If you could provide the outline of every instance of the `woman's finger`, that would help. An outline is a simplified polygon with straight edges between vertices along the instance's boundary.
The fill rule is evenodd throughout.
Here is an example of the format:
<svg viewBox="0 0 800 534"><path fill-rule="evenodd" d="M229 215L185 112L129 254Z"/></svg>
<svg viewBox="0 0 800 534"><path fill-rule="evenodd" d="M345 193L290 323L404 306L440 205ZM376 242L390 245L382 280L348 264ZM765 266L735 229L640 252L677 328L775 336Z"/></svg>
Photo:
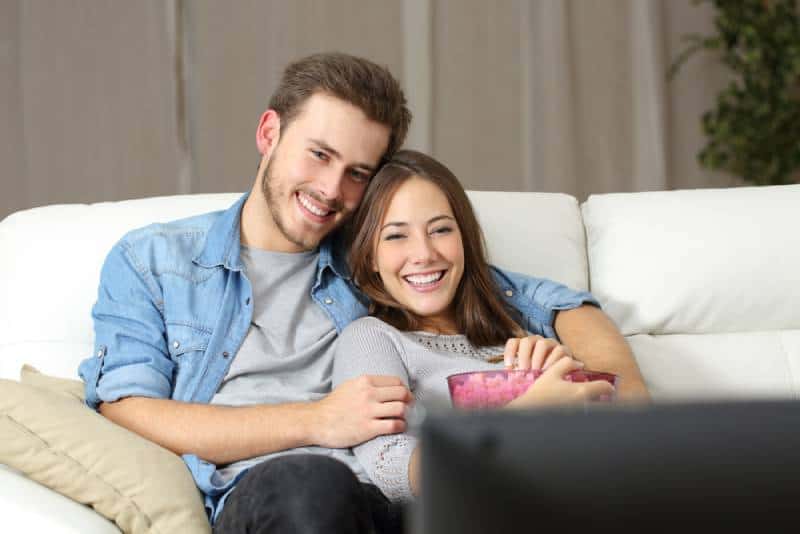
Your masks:
<svg viewBox="0 0 800 534"><path fill-rule="evenodd" d="M545 360L543 366L542 364L542 369L546 369L558 360L566 357L570 357L568 349L563 345L558 345L551 351Z"/></svg>
<svg viewBox="0 0 800 534"><path fill-rule="evenodd" d="M520 370L527 370L531 368L531 357L536 345L539 341L538 336L528 336L520 340L517 352L517 363L516 368Z"/></svg>
<svg viewBox="0 0 800 534"><path fill-rule="evenodd" d="M504 364L506 368L510 368L514 367L518 348L520 342L519 338L510 338L506 343L503 358L504 356Z"/></svg>
<svg viewBox="0 0 800 534"><path fill-rule="evenodd" d="M549 354L559 345L556 341L552 339L543 338L538 340L531 357L531 369L539 369L543 368L544 363Z"/></svg>

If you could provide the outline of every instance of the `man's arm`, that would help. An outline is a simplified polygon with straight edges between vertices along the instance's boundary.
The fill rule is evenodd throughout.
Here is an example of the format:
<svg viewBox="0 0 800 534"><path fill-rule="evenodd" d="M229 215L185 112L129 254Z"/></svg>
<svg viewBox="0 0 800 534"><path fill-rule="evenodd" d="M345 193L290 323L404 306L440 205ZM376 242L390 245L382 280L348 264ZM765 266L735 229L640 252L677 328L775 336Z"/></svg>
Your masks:
<svg viewBox="0 0 800 534"><path fill-rule="evenodd" d="M591 305L583 305L573 309L559 311L556 315L554 327L563 344L570 348L575 357L586 364L586 368L614 373L621 377L618 398L624 401L649 401L649 396L639 369L632 352L626 341L610 318L600 309Z"/></svg>
<svg viewBox="0 0 800 534"><path fill-rule="evenodd" d="M380 435L405 431L404 408L412 396L397 377L362 376L343 383L324 399L315 402L231 407L180 402L175 400L140 397L128 397L115 402L100 404L100 412L110 420L178 454L194 454L203 459L219 465L300 446L316 445L337 448L353 446Z"/></svg>

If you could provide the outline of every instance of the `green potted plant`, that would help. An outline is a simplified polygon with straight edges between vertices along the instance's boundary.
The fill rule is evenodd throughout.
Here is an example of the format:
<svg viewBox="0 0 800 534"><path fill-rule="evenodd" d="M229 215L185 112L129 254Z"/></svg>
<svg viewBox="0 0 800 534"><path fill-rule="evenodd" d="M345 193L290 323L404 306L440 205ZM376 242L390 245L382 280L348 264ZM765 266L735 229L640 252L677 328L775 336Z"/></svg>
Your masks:
<svg viewBox="0 0 800 534"><path fill-rule="evenodd" d="M733 76L729 85L718 94L715 107L702 115L702 127L709 141L697 156L700 164L709 169L727 171L752 184L773 185L800 182L800 15L796 0L711 0L715 9L715 33L708 36L694 34L685 36L688 46L678 56L669 69L668 78L672 79L681 67L692 55L702 50L718 51ZM710 0L694 0L695 4Z"/></svg>

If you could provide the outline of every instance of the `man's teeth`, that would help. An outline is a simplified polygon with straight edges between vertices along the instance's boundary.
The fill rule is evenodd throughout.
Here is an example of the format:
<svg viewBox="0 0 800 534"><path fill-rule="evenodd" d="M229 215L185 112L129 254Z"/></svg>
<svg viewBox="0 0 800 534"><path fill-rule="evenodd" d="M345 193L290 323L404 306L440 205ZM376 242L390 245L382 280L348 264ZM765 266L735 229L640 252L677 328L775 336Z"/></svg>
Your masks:
<svg viewBox="0 0 800 534"><path fill-rule="evenodd" d="M405 277L406 280L411 283L416 285L429 284L439 280L444 275L444 271L440 271L436 273L427 274L423 275L410 275Z"/></svg>
<svg viewBox="0 0 800 534"><path fill-rule="evenodd" d="M313 204L302 194L298 194L298 198L301 204L309 211L318 216L322 217L326 216L332 212L324 210L317 207Z"/></svg>

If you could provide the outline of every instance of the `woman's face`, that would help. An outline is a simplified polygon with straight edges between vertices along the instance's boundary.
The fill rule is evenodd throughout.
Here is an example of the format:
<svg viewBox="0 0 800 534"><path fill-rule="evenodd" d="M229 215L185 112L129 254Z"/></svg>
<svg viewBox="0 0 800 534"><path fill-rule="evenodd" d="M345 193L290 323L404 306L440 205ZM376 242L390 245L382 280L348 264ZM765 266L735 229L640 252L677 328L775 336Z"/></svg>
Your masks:
<svg viewBox="0 0 800 534"><path fill-rule="evenodd" d="M464 270L464 256L461 234L450 205L443 192L430 181L414 176L404 182L393 196L381 225L376 248L374 269L380 276L387 292L404 307L422 319L423 328L444 333L455 333L454 311L451 306Z"/></svg>

